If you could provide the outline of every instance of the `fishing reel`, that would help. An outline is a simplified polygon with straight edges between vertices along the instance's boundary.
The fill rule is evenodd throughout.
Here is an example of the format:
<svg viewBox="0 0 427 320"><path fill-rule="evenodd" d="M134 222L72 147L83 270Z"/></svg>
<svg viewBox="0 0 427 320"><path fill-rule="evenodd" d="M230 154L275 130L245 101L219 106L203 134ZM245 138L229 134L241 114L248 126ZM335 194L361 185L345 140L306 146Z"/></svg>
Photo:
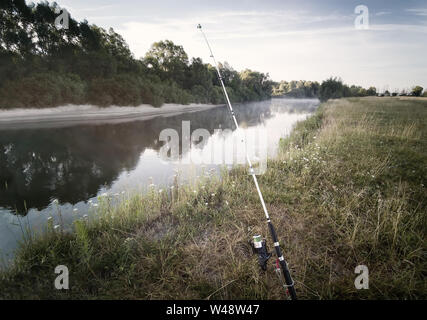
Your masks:
<svg viewBox="0 0 427 320"><path fill-rule="evenodd" d="M255 235L257 236L253 236L253 242L251 243L254 254L258 254L258 263L262 270L265 271L267 270L267 263L270 258L272 255L272 253L269 253L265 239L262 239L261 235Z"/></svg>

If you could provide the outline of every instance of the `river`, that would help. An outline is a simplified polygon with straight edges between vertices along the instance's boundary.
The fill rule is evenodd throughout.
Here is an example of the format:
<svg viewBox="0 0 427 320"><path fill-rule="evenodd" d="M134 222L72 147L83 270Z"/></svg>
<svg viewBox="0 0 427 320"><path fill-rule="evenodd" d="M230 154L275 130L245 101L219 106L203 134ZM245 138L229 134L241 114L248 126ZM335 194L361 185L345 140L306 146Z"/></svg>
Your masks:
<svg viewBox="0 0 427 320"><path fill-rule="evenodd" d="M208 139L202 143L192 143L190 148L179 150L179 159L194 158L203 158L205 154L212 151L212 146L221 141L235 139L235 131L226 106L196 112L166 117L162 116L142 121L130 121L110 124L88 123L65 127L33 128L8 129L0 126L0 258L2 266L6 266L11 260L17 247L25 240L29 231L36 233L42 231L50 217L55 225L61 225L66 229L71 228L73 220L93 214L99 196L107 196L119 199L134 192L144 192L149 184L164 187L172 183L177 171L183 180L196 177L201 167L218 172L221 165L215 164L188 164L159 156L162 147L165 143L160 140L160 133L165 129L175 130L181 143L183 139L183 125L189 121L191 132L202 127L210 133ZM296 122L304 119L317 108L318 99L272 99L267 101L239 104L235 106L236 115L244 133L265 131L268 157L274 157L280 138L288 134ZM233 129L233 131L220 134L217 129Z"/></svg>

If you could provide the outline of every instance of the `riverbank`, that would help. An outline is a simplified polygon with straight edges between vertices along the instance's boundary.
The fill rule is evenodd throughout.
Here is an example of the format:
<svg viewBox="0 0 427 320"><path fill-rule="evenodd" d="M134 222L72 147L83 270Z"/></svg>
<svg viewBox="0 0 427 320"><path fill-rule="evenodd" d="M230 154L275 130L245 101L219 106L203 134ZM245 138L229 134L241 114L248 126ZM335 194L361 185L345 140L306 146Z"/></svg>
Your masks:
<svg viewBox="0 0 427 320"><path fill-rule="evenodd" d="M297 125L290 137L281 141L281 152L277 158L269 161L267 171L259 180L295 281L299 297L315 299L421 299L427 296L423 272L426 268L423 245L426 232L425 214L426 206L425 193L427 160L427 106L424 100L399 100L390 98L354 98L331 101L322 105L313 116ZM94 219L83 218L75 223L75 233L67 234L50 224L44 238L28 239L17 254L15 262L9 271L0 274L0 298L57 299L195 299L282 299L283 295L271 268L264 274L260 272L248 242L254 234L268 235L261 208L251 179L242 168L224 172L221 180L206 174L192 185L177 185L167 191L154 188L147 194L124 198L119 206L112 206L108 197L101 199ZM56 265L66 265L70 272L70 291L53 290ZM358 290L354 288L355 267L361 264L368 266L370 275L369 290Z"/></svg>
<svg viewBox="0 0 427 320"><path fill-rule="evenodd" d="M161 116L167 117L187 113L209 110L224 105L200 104L191 104L187 105L175 104L164 104L161 108L157 108L150 105L140 105L136 107L121 107L117 106L105 107L99 107L91 105L71 105L53 108L37 109L16 109L0 111L0 130L9 129L63 127L93 123L99 124L129 122L129 121L146 120L156 117Z"/></svg>

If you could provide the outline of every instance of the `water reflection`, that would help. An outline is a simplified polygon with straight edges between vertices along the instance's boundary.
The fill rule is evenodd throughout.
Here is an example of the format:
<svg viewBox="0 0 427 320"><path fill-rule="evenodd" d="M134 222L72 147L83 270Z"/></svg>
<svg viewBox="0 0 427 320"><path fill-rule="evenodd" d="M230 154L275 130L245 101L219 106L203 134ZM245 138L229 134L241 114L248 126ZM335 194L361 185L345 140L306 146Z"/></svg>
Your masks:
<svg viewBox="0 0 427 320"><path fill-rule="evenodd" d="M30 208L41 210L47 207L53 198L58 199L60 203L74 203L94 197L101 187L109 187L122 172L134 170L142 154L147 148L157 151L164 143L158 141L160 132L165 128L173 128L181 135L181 121L190 121L192 131L198 128L205 128L211 133L220 127L231 128L232 123L225 109L220 107L202 112L170 117L164 117L143 121L104 125L87 125L68 128L33 129L1 132L0 139L0 206L25 216ZM243 106L236 106L236 112L240 120L249 126L255 126L265 119L271 116L270 104L262 103L254 103Z"/></svg>

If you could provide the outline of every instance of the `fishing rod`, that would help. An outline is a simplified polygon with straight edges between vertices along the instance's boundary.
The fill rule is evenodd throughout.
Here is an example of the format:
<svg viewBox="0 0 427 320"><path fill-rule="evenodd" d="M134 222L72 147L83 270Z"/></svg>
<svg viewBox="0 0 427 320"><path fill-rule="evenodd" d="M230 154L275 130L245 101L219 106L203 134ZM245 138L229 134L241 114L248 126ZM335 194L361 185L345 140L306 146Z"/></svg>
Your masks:
<svg viewBox="0 0 427 320"><path fill-rule="evenodd" d="M285 282L282 284L291 300L296 300L296 292L294 286L294 282L292 278L286 261L283 256L275 229L271 221L256 175L251 161L248 154L246 152L246 158L249 168L249 172L253 179L261 203L264 211L268 226L274 245L277 257L276 264L276 273L280 276L280 268L281 268ZM208 40L199 23L197 27L201 32L205 40L210 52L210 56L213 60L217 73L218 78L221 84L227 104L237 131L241 130L240 129L224 83L223 78ZM261 239L261 236L254 236L254 251L258 253L259 257L259 262L264 271L265 270L267 261L272 254L268 254L266 246L266 241Z"/></svg>

